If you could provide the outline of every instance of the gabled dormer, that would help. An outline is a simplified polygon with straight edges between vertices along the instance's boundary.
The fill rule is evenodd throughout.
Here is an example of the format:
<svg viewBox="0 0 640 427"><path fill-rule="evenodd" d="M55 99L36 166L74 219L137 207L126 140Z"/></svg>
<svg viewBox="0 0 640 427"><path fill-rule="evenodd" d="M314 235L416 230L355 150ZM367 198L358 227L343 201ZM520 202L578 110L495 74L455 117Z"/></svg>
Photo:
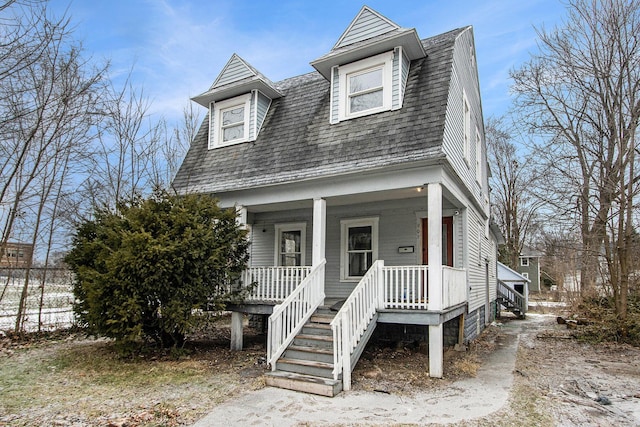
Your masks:
<svg viewBox="0 0 640 427"><path fill-rule="evenodd" d="M331 82L330 123L336 123L358 117L401 108L411 61L425 57L426 53L415 29L402 28L393 22L368 7L364 6L342 35L329 53L310 63L323 77Z"/></svg>
<svg viewBox="0 0 640 427"><path fill-rule="evenodd" d="M237 55L233 54L209 90L193 98L194 101L209 109L209 135L208 148L212 149L255 140L259 132L272 100L283 96L271 81Z"/></svg>

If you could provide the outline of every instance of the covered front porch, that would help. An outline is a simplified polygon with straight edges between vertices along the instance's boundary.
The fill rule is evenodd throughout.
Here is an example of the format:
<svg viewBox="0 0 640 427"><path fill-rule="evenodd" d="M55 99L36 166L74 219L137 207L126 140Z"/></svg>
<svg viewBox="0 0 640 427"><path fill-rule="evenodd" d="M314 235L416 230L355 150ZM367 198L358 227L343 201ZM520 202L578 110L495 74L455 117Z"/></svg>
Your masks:
<svg viewBox="0 0 640 427"><path fill-rule="evenodd" d="M443 197L443 184L437 183L367 196L367 201L356 198L314 198L311 206L282 209L291 205L260 207L238 206L240 220L249 227L252 238L252 265L244 272L242 283L255 285L242 305L232 306L232 348L242 348L242 313L269 314L267 351L268 361L274 370L283 363L284 354L316 312L321 305L332 305L334 313L323 328L331 331L326 340L331 342L329 350L333 356L330 365L332 380L341 382L343 389L350 389L350 373L377 323L428 325L430 376L442 377L443 340L443 323L466 313L468 297L468 280L463 257L464 208L462 203L446 191Z"/></svg>

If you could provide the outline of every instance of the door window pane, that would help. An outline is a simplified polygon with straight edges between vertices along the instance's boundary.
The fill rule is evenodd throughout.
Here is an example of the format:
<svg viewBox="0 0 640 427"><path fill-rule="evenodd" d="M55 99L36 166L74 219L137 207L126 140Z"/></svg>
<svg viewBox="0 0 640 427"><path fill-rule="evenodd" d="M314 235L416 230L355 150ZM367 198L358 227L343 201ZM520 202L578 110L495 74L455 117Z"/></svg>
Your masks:
<svg viewBox="0 0 640 427"><path fill-rule="evenodd" d="M280 255L280 266L298 266L302 265L302 230L288 230L286 231L281 231L280 236L280 243L279 247Z"/></svg>

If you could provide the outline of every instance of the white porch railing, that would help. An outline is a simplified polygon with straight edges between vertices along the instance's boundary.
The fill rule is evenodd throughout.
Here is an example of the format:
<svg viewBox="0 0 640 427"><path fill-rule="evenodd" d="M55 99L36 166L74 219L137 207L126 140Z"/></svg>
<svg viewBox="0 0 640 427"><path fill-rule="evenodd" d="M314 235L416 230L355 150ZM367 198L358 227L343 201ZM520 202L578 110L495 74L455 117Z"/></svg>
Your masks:
<svg viewBox="0 0 640 427"><path fill-rule="evenodd" d="M251 267L243 272L242 280L245 285L257 282L257 285L245 299L248 301L282 301L292 293L308 275L311 271L312 267L308 266L299 266L297 267Z"/></svg>
<svg viewBox="0 0 640 427"><path fill-rule="evenodd" d="M428 293L428 265L413 265L411 266L386 266L383 268L384 288L384 307L396 309L421 309L426 310L428 307L428 301L427 297Z"/></svg>
<svg viewBox="0 0 640 427"><path fill-rule="evenodd" d="M468 298L467 285L467 277L465 269L454 268L446 266L442 266L442 278L443 282L442 289L442 308L445 309L466 302Z"/></svg>
<svg viewBox="0 0 640 427"><path fill-rule="evenodd" d="M269 318L267 345L267 361L275 371L277 360L318 307L324 299L324 276L326 260L323 259L318 265L314 266L306 277L284 300L281 304L275 306L272 314Z"/></svg>
<svg viewBox="0 0 640 427"><path fill-rule="evenodd" d="M334 357L334 365L333 376L336 381L341 373L343 374L343 390L350 390L351 380L351 355L365 332L382 301L381 272L385 262L381 260L377 260L361 280L345 302L331 323L333 335Z"/></svg>
<svg viewBox="0 0 640 427"><path fill-rule="evenodd" d="M428 273L429 267L425 265L412 265L410 266L386 266L382 268L384 296L384 308L397 309L416 309L429 310L428 287ZM467 301L467 289L466 270L446 266L442 266L442 301L441 308L445 309Z"/></svg>

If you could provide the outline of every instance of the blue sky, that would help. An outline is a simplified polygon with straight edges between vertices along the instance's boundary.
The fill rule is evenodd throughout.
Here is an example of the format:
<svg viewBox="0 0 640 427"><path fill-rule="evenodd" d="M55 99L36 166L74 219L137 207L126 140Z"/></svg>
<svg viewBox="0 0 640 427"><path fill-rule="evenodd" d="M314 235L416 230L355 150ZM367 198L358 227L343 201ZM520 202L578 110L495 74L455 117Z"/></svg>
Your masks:
<svg viewBox="0 0 640 427"><path fill-rule="evenodd" d="M75 28L76 38L82 40L87 54L96 59L110 59L113 77L124 76L133 68L133 83L143 89L153 103L152 112L166 116L169 121L178 120L190 98L208 89L232 54L236 53L272 80L276 81L313 71L309 63L328 52L364 4L374 9L402 27L416 28L420 37L425 38L471 24L474 29L485 119L503 113L509 105L509 70L522 64L536 48L536 36L533 27L553 27L566 15L560 0L503 0L447 1L371 0L365 3L349 0L283 0L279 1L237 0L50 0L50 7L57 14L67 11Z"/></svg>

